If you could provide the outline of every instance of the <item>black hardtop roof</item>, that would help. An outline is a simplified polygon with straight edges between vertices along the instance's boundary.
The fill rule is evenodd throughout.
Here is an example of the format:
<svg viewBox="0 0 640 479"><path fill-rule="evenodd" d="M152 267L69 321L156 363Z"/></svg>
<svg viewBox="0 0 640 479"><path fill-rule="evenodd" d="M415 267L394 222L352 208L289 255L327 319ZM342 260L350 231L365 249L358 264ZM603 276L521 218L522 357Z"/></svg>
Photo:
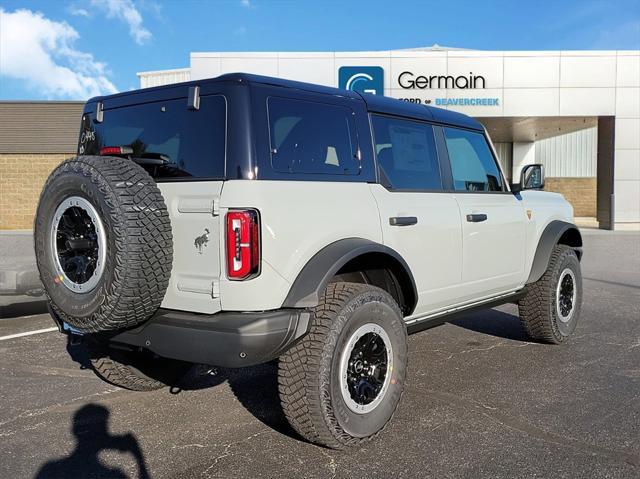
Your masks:
<svg viewBox="0 0 640 479"><path fill-rule="evenodd" d="M87 103L116 99L120 105L124 102L127 96L144 94L146 101L150 101L149 97L155 92L166 92L173 89L199 85L205 91L206 86L221 82L253 83L301 90L350 98L365 101L368 110L373 112L419 119L472 129L483 130L483 125L475 119L461 113L425 105L420 105L388 97L360 93L352 91L314 84L279 78L246 73L227 73L214 78L197 80L130 91L110 95L91 98Z"/></svg>
<svg viewBox="0 0 640 479"><path fill-rule="evenodd" d="M484 126L479 122L473 118L458 112L453 111L426 105L417 104L392 98L376 95L364 94L362 96L366 103L369 111L379 113L413 118L472 129L480 130L484 130Z"/></svg>

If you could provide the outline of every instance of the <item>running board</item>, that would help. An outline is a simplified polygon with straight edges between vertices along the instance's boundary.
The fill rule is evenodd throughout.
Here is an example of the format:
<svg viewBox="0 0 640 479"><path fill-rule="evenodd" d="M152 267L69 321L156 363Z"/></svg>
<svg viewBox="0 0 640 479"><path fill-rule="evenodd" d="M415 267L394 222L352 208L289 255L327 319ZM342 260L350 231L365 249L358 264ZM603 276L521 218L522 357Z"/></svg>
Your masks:
<svg viewBox="0 0 640 479"><path fill-rule="evenodd" d="M490 298L477 302L440 312L431 314L423 317L414 318L405 321L408 333L411 334L438 326L442 324L465 314L473 311L492 308L503 304L515 302L522 298L525 292L523 289L517 291Z"/></svg>

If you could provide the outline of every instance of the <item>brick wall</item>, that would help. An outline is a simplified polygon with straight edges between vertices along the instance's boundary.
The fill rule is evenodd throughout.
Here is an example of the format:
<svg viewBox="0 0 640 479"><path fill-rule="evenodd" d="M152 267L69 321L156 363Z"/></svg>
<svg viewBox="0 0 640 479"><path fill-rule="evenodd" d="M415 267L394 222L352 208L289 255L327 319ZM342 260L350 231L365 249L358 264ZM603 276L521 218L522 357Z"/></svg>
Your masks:
<svg viewBox="0 0 640 479"><path fill-rule="evenodd" d="M68 154L0 154L0 230L32 229L34 216L41 190L46 179L55 166L65 159L74 156L73 152Z"/></svg>
<svg viewBox="0 0 640 479"><path fill-rule="evenodd" d="M42 187L46 179L55 166L65 159L74 156L73 152L68 154L0 154L0 230L32 229L35 211ZM576 217L596 217L596 199L597 183L596 178L557 178L546 178L545 190L562 193L573 206Z"/></svg>
<svg viewBox="0 0 640 479"><path fill-rule="evenodd" d="M596 217L597 203L596 204L597 194L597 179L594 177L583 178L561 177L547 177L545 180L545 191L557 192L563 194L566 199L571 203L574 209L574 215L577 217Z"/></svg>

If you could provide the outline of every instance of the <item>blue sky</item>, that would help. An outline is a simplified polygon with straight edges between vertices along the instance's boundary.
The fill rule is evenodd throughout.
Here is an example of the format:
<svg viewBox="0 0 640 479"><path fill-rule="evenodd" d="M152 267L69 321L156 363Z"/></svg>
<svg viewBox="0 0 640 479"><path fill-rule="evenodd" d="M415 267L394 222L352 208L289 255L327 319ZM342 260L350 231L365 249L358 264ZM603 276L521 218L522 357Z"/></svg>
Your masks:
<svg viewBox="0 0 640 479"><path fill-rule="evenodd" d="M193 51L332 51L383 50L426 46L434 44L484 50L640 49L640 0L606 1L463 1L437 2L412 0L390 1L221 0L217 1L97 0L72 0L26 1L0 0L0 99L85 99L90 95L138 88L136 72L189 66L189 53Z"/></svg>

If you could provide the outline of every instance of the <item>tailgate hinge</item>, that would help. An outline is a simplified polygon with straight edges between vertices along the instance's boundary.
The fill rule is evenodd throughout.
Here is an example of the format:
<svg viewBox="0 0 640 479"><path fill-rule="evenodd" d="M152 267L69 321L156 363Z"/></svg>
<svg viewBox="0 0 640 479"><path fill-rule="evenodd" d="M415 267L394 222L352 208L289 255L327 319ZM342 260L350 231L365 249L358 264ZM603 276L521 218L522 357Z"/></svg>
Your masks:
<svg viewBox="0 0 640 479"><path fill-rule="evenodd" d="M213 279L211 287L212 285L211 294L212 298L218 298L220 295L220 283L218 280L214 280Z"/></svg>
<svg viewBox="0 0 640 479"><path fill-rule="evenodd" d="M220 199L218 198L214 198L212 204L212 215L215 216L219 216L220 214Z"/></svg>

